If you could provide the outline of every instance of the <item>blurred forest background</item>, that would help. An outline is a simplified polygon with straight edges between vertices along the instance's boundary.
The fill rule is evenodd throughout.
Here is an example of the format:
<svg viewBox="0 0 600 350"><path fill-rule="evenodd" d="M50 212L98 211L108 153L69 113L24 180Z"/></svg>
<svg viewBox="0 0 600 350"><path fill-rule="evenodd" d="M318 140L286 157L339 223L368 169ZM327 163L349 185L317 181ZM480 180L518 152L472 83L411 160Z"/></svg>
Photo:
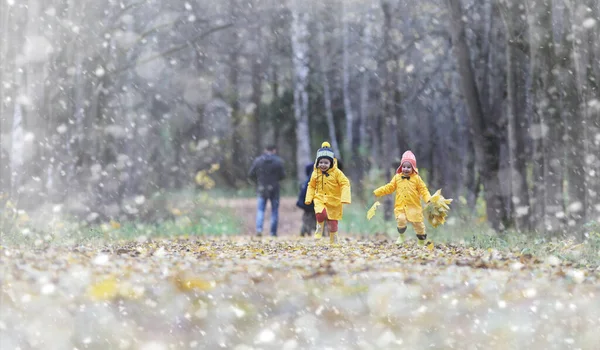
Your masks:
<svg viewBox="0 0 600 350"><path fill-rule="evenodd" d="M93 222L115 218L141 218L142 209L157 193L194 187L248 188L247 169L266 144L276 143L294 187L304 179L304 165L311 162L321 141L330 141L353 182L354 195L368 200L373 187L388 181L404 150L413 149L430 190L442 188L446 197L457 198L456 204L473 211L478 197L485 206L485 219L495 230L514 229L553 235L599 220L600 106L598 83L600 76L600 3L596 0L380 0L376 1L346 0L307 1L293 0L8 0L0 2L0 45L1 189L4 201L23 210L60 212Z"/></svg>

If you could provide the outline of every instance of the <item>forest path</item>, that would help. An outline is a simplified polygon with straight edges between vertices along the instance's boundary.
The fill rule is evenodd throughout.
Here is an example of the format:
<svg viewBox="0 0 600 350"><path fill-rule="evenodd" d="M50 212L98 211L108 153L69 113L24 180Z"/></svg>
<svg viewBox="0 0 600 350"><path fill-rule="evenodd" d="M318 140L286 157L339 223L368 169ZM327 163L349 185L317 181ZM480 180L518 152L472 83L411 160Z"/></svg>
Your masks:
<svg viewBox="0 0 600 350"><path fill-rule="evenodd" d="M298 236L301 228L302 216L303 211L296 206L297 197L280 197L278 233L279 236ZM221 198L216 201L221 206L233 209L237 217L241 219L243 226L242 234L247 235L252 235L256 233L255 224L257 205L257 198ZM265 218L263 226L263 234L269 235L271 211L271 205L269 201L265 213Z"/></svg>
<svg viewBox="0 0 600 350"><path fill-rule="evenodd" d="M396 247L390 239L343 237L341 247L331 247L328 242L294 236L257 238L247 235L237 236L177 238L118 242L98 246L93 244L45 248L36 250L0 247L0 349L126 349L155 350L200 348L205 349L413 349L436 348L481 349L597 349L600 320L600 287L598 270L586 269L554 257L541 261L532 256L454 245L437 244L431 249L419 247L411 240L404 247Z"/></svg>

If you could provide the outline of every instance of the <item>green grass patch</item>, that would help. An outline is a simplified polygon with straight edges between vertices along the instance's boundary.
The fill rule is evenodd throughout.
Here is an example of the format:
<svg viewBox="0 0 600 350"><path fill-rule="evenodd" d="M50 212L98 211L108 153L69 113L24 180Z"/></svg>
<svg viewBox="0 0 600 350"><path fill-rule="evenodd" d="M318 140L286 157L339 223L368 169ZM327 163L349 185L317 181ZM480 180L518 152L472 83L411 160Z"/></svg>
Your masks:
<svg viewBox="0 0 600 350"><path fill-rule="evenodd" d="M48 215L47 227L38 228L21 219L16 215L12 215L10 210L3 211L2 225L0 227L0 244L4 246L43 247L53 245L71 245L120 240L130 240L142 237L151 238L185 236L208 236L238 234L241 230L243 224L238 216L229 208L219 206L212 193L206 192L195 192L191 190L185 190L180 192L167 194L158 193L147 201L139 216L146 219L129 220L125 218L117 218L104 222L92 224L72 218L58 217L54 215Z"/></svg>
<svg viewBox="0 0 600 350"><path fill-rule="evenodd" d="M509 230L499 233L492 230L484 219L480 205L473 213L461 203L455 201L451 207L447 223L435 229L426 221L428 238L432 239L435 243L446 244L454 244L486 250L494 249L500 251L508 251L518 254L530 254L539 258L544 259L550 256L555 256L564 261L570 262L579 267L590 267L594 268L600 266L600 223L590 222L579 229L584 233L578 237L566 235L561 237L553 236L545 236L532 232L518 232ZM379 234L387 234L390 238L395 240L398 236L395 220L385 221L383 213L383 200L375 216L370 221L366 219L366 214L372 203L355 203L344 208L344 216L340 224L341 232L364 235ZM406 235L407 239L416 240L416 234L410 223Z"/></svg>

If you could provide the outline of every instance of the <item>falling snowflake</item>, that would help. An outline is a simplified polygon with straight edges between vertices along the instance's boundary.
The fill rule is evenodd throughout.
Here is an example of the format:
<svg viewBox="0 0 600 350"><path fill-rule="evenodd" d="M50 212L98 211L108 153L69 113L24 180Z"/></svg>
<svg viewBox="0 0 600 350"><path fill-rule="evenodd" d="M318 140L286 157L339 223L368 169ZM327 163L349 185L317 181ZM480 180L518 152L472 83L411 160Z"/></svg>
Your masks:
<svg viewBox="0 0 600 350"><path fill-rule="evenodd" d="M583 21L582 26L587 29L589 29L593 28L596 24L596 19L592 18L588 18Z"/></svg>
<svg viewBox="0 0 600 350"><path fill-rule="evenodd" d="M268 329L265 329L258 335L257 340L258 343L271 343L275 338L275 334L272 330Z"/></svg>

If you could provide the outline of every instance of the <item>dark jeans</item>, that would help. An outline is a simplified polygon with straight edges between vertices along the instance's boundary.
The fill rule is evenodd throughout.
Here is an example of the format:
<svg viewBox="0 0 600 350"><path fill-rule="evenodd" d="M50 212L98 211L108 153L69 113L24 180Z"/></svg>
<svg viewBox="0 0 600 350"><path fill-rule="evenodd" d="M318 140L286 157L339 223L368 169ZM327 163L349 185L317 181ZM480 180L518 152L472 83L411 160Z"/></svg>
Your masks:
<svg viewBox="0 0 600 350"><path fill-rule="evenodd" d="M265 196L258 196L257 206L256 227L256 233L262 233L263 227L264 218L267 201L270 201L271 205L271 213L270 232L271 236L277 236L278 216L279 198L279 194L272 194Z"/></svg>
<svg viewBox="0 0 600 350"><path fill-rule="evenodd" d="M315 214L313 209L313 211L304 211L302 219L301 236L306 236L304 235L310 236L316 229L316 218Z"/></svg>

